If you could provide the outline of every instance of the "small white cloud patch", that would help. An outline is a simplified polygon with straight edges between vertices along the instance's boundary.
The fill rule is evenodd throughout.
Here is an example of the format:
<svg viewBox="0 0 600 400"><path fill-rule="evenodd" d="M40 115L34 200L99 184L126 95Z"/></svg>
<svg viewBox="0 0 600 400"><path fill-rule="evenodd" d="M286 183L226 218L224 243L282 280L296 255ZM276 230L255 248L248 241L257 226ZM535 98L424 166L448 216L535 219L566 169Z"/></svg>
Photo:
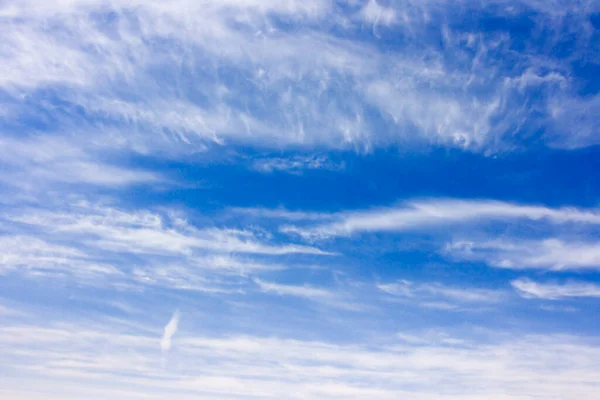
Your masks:
<svg viewBox="0 0 600 400"><path fill-rule="evenodd" d="M180 314L177 309L170 320L167 324L164 329L164 333L161 340L160 345L163 352L169 351L171 347L171 340L173 336L177 331L180 318Z"/></svg>

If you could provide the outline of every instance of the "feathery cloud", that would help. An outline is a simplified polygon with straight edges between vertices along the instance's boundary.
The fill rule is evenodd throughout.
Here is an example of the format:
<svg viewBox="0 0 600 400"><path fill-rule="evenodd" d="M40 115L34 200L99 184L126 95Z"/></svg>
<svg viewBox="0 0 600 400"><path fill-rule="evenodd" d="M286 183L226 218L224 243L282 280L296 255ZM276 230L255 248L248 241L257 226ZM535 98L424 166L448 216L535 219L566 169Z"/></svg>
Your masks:
<svg viewBox="0 0 600 400"><path fill-rule="evenodd" d="M31 209L11 213L6 219L35 227L43 231L60 233L65 238L77 238L90 246L118 252L157 254L189 254L198 249L215 252L261 254L269 255L302 254L328 255L331 254L313 247L294 244L270 244L258 241L252 231L215 227L198 228L191 225L185 220L177 217L173 218L146 210L127 211L109 207L81 204L72 207L65 212Z"/></svg>
<svg viewBox="0 0 600 400"><path fill-rule="evenodd" d="M33 115L44 106L44 99L35 95L48 89L65 104L52 118L61 130L75 128L82 120L79 110L85 110L87 125L97 132L112 127L122 128L117 142L136 150L152 148L157 153L174 142L179 149L205 149L207 145L250 145L263 148L304 146L368 150L377 147L424 143L488 152L512 147L540 126L548 126L548 141L555 146L579 147L598 143L592 129L594 112L581 114L578 103L593 111L596 104L577 92L582 83L572 72L572 65L548 50L563 44L560 33L567 31L572 41L570 60L596 60L600 57L593 47L594 32L588 18L599 10L595 3L564 3L552 8L538 1L492 2L495 6L485 7L478 2L468 1L459 8L440 1L345 2L319 1L161 1L148 3L137 0L59 2L51 7L38 0L4 3L0 11L5 32L0 66L0 86L12 96L3 101L18 115ZM474 32L460 23L468 16L483 21L491 15L499 19L528 19L532 31L543 33L544 43L517 42L509 28ZM383 51L377 45L387 35L402 38L400 48ZM353 40L365 23L372 25L372 34L362 40ZM25 95L32 100L24 104L17 100ZM575 109L583 118L572 116Z"/></svg>
<svg viewBox="0 0 600 400"><path fill-rule="evenodd" d="M1 235L0 240L0 274L15 273L38 277L57 277L72 278L80 282L95 285L102 285L107 283L106 279L119 277L123 275L122 271L113 265L93 259L84 251L71 247L49 243L33 236L13 235Z"/></svg>
<svg viewBox="0 0 600 400"><path fill-rule="evenodd" d="M109 187L119 187L137 184L166 183L165 179L152 172L107 163L100 160L87 149L81 147L66 138L47 136L31 138L24 137L18 139L0 135L0 164L3 168L3 173L0 177L2 183L24 189L38 189L42 187L46 187L51 183L61 183L84 184Z"/></svg>
<svg viewBox="0 0 600 400"><path fill-rule="evenodd" d="M397 207L379 208L364 211L346 212L332 215L333 222L320 225L306 227L284 226L281 230L286 233L298 234L303 237L316 239L370 232L397 232L430 228L448 225L473 224L490 221L507 221L518 220L545 221L555 224L561 224L574 223L595 225L600 224L600 212L596 209L560 208L551 208L542 206L524 205L498 201L483 200L430 199L405 202Z"/></svg>
<svg viewBox="0 0 600 400"><path fill-rule="evenodd" d="M176 310L167 324L164 328L164 333L162 337L160 342L160 346L163 352L168 352L171 348L171 344L172 338L177 332L180 319L180 314L178 310Z"/></svg>
<svg viewBox="0 0 600 400"><path fill-rule="evenodd" d="M294 156L295 157L283 158L265 158L253 160L252 168L260 172L267 173L271 173L280 171L295 174L300 174L306 170L340 170L344 168L343 164L338 164L331 161L324 156L314 156L310 157Z"/></svg>
<svg viewBox="0 0 600 400"><path fill-rule="evenodd" d="M381 291L390 295L408 298L415 298L421 301L425 301L425 304L432 304L431 302L436 299L442 299L448 301L472 303L492 303L500 301L504 296L503 292L497 290L451 286L435 282L420 283L404 280L400 280L393 283L381 283L377 284L377 288Z"/></svg>
<svg viewBox="0 0 600 400"><path fill-rule="evenodd" d="M533 299L541 299L556 300L570 298L583 298L587 297L596 298L600 297L600 286L594 283L578 282L569 282L561 284L555 283L542 283L523 278L512 281L512 285L522 297Z"/></svg>
<svg viewBox="0 0 600 400"><path fill-rule="evenodd" d="M456 241L444 247L444 254L459 260L482 261L494 267L516 269L546 269L555 271L589 269L600 269L600 245L595 242L590 242L567 240L562 240L557 238L537 240L518 238L463 241Z"/></svg>
<svg viewBox="0 0 600 400"><path fill-rule="evenodd" d="M260 290L266 293L274 293L278 295L287 296L302 297L311 300L329 300L335 297L334 293L325 289L313 287L306 285L288 285L264 281L260 279L255 279L254 282L259 286Z"/></svg>
<svg viewBox="0 0 600 400"><path fill-rule="evenodd" d="M124 327L116 325L94 327L85 325L40 326L23 324L3 327L0 331L0 353L20 376L7 375L1 390L40 399L39 393L52 391L64 399L84 394L102 398L112 398L119 391L121 399L133 397L131 384L136 383L135 394L158 399L167 395L205 397L260 396L297 399L310 398L338 399L351 397L358 399L396 399L400 397L423 400L452 399L518 398L533 392L540 399L555 396L563 398L593 398L597 391L594 383L599 369L600 351L598 344L585 337L558 335L521 336L509 338L488 332L486 343L473 342L469 337L422 333L423 341L405 340L415 337L415 332L384 337L382 342L344 344L288 338L241 335L213 336L180 336L177 341L179 362L177 370L160 368L160 355L152 350L156 345L155 337L139 332L122 332ZM35 393L19 384L23 377L36 377ZM176 332L176 323L166 325L165 334Z"/></svg>

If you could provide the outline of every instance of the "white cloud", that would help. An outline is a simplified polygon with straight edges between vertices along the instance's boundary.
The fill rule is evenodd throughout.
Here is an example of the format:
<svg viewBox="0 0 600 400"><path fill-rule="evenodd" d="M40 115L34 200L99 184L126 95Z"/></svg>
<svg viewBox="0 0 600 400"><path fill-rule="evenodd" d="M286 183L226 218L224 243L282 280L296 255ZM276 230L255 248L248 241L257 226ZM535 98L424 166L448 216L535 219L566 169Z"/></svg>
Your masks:
<svg viewBox="0 0 600 400"><path fill-rule="evenodd" d="M119 252L150 254L191 254L196 250L204 250L213 252L281 255L297 253L323 255L330 254L313 247L293 244L270 244L259 241L252 231L213 227L197 228L181 218L172 218L145 210L137 211L125 211L110 207L81 204L64 211L52 211L29 209L14 211L5 218L9 220L27 224L49 232L59 233L64 238L75 238L89 246Z"/></svg>
<svg viewBox="0 0 600 400"><path fill-rule="evenodd" d="M283 208L267 209L269 208L245 208L235 207L233 208L229 208L227 211L236 215L248 216L259 219L265 218L266 219L277 219L293 221L320 221L329 220L334 217L332 214L315 212L294 210L294 211Z"/></svg>
<svg viewBox="0 0 600 400"><path fill-rule="evenodd" d="M360 12L360 16L366 21L374 24L374 30L376 25L380 23L384 25L390 25L396 21L396 12L393 8L387 7L381 5L375 0L369 0L363 7Z"/></svg>
<svg viewBox="0 0 600 400"><path fill-rule="evenodd" d="M17 139L6 137L0 137L0 164L4 169L0 179L4 183L9 185L27 189L36 189L47 186L48 182L58 182L87 184L114 187L136 184L164 182L164 179L151 172L109 164L101 161L84 149L76 146L69 139L50 136L43 136L33 138Z"/></svg>
<svg viewBox="0 0 600 400"><path fill-rule="evenodd" d="M32 236L4 235L0 237L0 274L15 273L41 277L71 277L81 282L100 285L105 283L101 278L118 277L123 274L119 269L112 265L91 259L85 252L75 248L61 245L52 244Z"/></svg>
<svg viewBox="0 0 600 400"><path fill-rule="evenodd" d="M412 298L422 302L426 305L444 304L439 302L431 302L435 299L442 299L455 302L478 303L492 303L497 302L503 299L504 293L497 290L450 286L435 282L420 283L403 280L392 283L381 283L376 286L379 290L390 295L408 298Z"/></svg>
<svg viewBox="0 0 600 400"><path fill-rule="evenodd" d="M203 256L195 256L171 261L156 265L150 261L149 265L136 267L132 272L132 279L141 284L165 287L182 290L198 291L208 293L245 293L250 282L249 277L254 276L266 271L277 271L287 269L286 265L255 260L247 257L237 257L219 254Z"/></svg>
<svg viewBox="0 0 600 400"><path fill-rule="evenodd" d="M4 208L0 220L9 232L0 236L0 274L16 274L31 278L51 278L99 287L138 290L148 286L209 293L244 293L253 288L252 278L262 273L286 270L289 262L274 257L295 254L314 256L324 256L332 254L313 247L274 241L270 232L258 228L245 230L214 226L211 219L210 225L195 226L186 220L187 214L173 210L154 211L141 209L127 210L104 204L91 205L87 201L74 202L51 202L46 206L23 206L15 204Z"/></svg>
<svg viewBox="0 0 600 400"><path fill-rule="evenodd" d="M524 205L498 201L482 200L431 199L410 201L395 207L373 209L364 211L346 212L332 215L333 222L320 225L304 227L286 226L282 228L282 232L297 234L306 238L323 238L369 232L395 232L431 228L448 225L473 224L490 221L507 221L518 220L545 221L556 224L576 223L581 224L600 224L600 212L596 209L558 208Z"/></svg>
<svg viewBox="0 0 600 400"><path fill-rule="evenodd" d="M288 158L265 158L254 160L252 163L252 168L260 172L266 173L270 173L278 171L291 173L294 174L300 174L305 170L340 170L344 168L343 164L338 164L331 161L325 156L295 156Z"/></svg>
<svg viewBox="0 0 600 400"><path fill-rule="evenodd" d="M198 270L187 264L184 260L180 265L174 264L168 264L164 266L147 266L134 268L131 272L131 280L143 286L153 286L178 290L199 292L216 294L217 293L243 293L243 288L246 280L239 279L229 276L223 277L215 273L213 277L204 271Z"/></svg>
<svg viewBox="0 0 600 400"><path fill-rule="evenodd" d="M523 269L532 268L558 271L565 270L590 269L600 269L600 245L595 242L576 241L570 240L565 241L557 238L538 240L519 238L510 239L468 240L454 242L445 246L444 253L456 259L475 261L483 261L489 265L500 268Z"/></svg>
<svg viewBox="0 0 600 400"><path fill-rule="evenodd" d="M0 304L0 316L5 317L3 318L10 317L14 317L27 316L27 314L23 312L13 308L8 307L4 305Z"/></svg>
<svg viewBox="0 0 600 400"><path fill-rule="evenodd" d="M362 299L356 298L356 293L350 293L342 290L322 287L316 287L309 284L284 284L265 281L255 277L254 282L259 288L261 292L281 296L286 296L302 298L313 302L317 305L354 312L363 312L373 308L366 304Z"/></svg>
<svg viewBox="0 0 600 400"><path fill-rule="evenodd" d="M409 75L392 84L386 80L372 82L366 88L365 93L367 98L385 114L390 116L398 127L400 140L409 143L415 140L413 132L417 132L429 142L438 143L455 147L480 149L486 145L494 131L490 121L493 115L499 111L501 99L496 96L487 101L483 101L455 94L443 96L438 92L444 88L422 89L416 83L421 78ZM438 78L444 79L446 74L442 72Z"/></svg>
<svg viewBox="0 0 600 400"><path fill-rule="evenodd" d="M363 68L360 47L315 32L299 37L274 30L269 20L273 15L295 18L321 19L330 8L326 2L281 2L180 2L113 2L111 10L120 22L115 26L107 20L94 20L94 13L107 12L103 1L64 4L50 9L33 2L11 7L10 13L16 20L5 42L16 50L4 65L10 70L22 71L20 75L4 74L11 78L4 84L18 91L30 86L63 83L76 91L63 93L67 100L81 106L90 114L132 124L157 133L165 129L176 133L173 138L188 143L196 137L221 143L225 140L269 144L299 144L317 139L315 129L323 128L338 136L348 134L353 127L355 114L335 111L335 102L330 102L328 118L324 118L317 105L305 100L306 90L297 86L298 79L306 75L312 86L327 85L327 75L338 71L343 74ZM213 80L201 83L197 88L215 100L207 108L172 92L173 86L153 84L148 68L158 65L171 69L186 62L184 54L190 55L193 60L208 56L209 62L199 61L207 68L213 68L212 64L224 62L248 79L255 89L272 93L280 113L253 115L238 104L239 88ZM187 49L186 53L165 51L144 39L173 40L178 47ZM125 100L118 93L124 91L144 96L142 101ZM60 27L60 35L43 28L49 20ZM43 53L33 49L35 43L52 43L54 47L46 46ZM316 48L315 57L301 57ZM74 86L72 79L82 83L80 89ZM30 75L37 76L40 81L25 79ZM256 102L266 102L266 97L258 96ZM75 54L63 60L59 54ZM237 23L242 29L233 28Z"/></svg>
<svg viewBox="0 0 600 400"><path fill-rule="evenodd" d="M557 65L550 55L513 52L511 35L488 32L466 32L452 25L467 12L477 17L483 10L478 2L467 2L459 9L440 1L367 2L343 4L330 1L187 1L96 0L55 2L50 6L40 0L7 2L0 8L5 32L0 66L0 85L15 97L6 104L20 112L45 107L33 101L24 106L17 100L45 88L62 88L57 95L89 116L85 123L99 131L114 125L121 127L117 147L127 143L132 149L160 153L175 142L180 151L206 149L206 144L238 144L262 147L316 147L368 149L378 146L423 142L483 151L512 147L513 135L528 121L538 127L539 118L556 126L555 132L568 128L568 134L576 133L578 146L595 143L586 111L578 113L583 118L572 118L569 112L560 112L554 103L547 107L543 96L532 96L524 85L507 83L536 69L549 71L539 77L569 76L569 65ZM541 11L532 22L539 28L558 33L568 29L580 48L588 48L586 59L596 55L586 43L590 27L584 23L595 7L569 4L567 13L576 23L542 2L520 2ZM399 52L381 51L371 42L353 40L344 36L365 23L374 24L374 36L381 36L377 26L388 25L408 43ZM554 79L537 80L535 85L567 103L580 104L586 100L576 94L578 83L571 78L557 86ZM81 119L78 113L61 109L56 112L60 130L74 129ZM501 16L526 14L526 7L509 7L501 0L493 12ZM523 108L521 101L512 101L515 96L537 101L535 111ZM560 139L549 138L558 146L574 147ZM297 30L280 28L279 20L283 20ZM510 51L512 62L503 62L503 56ZM556 117L536 117L538 111ZM385 123L372 110L379 111Z"/></svg>
<svg viewBox="0 0 600 400"><path fill-rule="evenodd" d="M274 293L278 295L300 297L318 301L323 300L331 300L335 297L334 293L326 289L318 288L307 285L287 285L264 281L256 278L254 281L264 293Z"/></svg>
<svg viewBox="0 0 600 400"><path fill-rule="evenodd" d="M164 329L164 333L162 337L160 342L160 346L163 352L168 352L171 348L171 344L172 338L175 334L177 332L180 318L180 314L178 310L176 310L167 324Z"/></svg>
<svg viewBox="0 0 600 400"><path fill-rule="evenodd" d="M597 394L596 377L600 368L600 347L588 338L563 335L505 336L487 333L488 342L475 342L469 337L426 332L421 335L415 332L379 337L384 342L372 339L344 344L288 338L241 335L178 336L178 368L161 369L160 356L156 351L156 336L137 332L116 324L90 326L84 323L55 326L21 325L5 326L0 332L0 356L10 362L13 373L3 379L2 393L14 393L16 398L47 399L50 392L60 399L91 398L97 399L146 397L153 400L168 397L207 399L253 396L296 399L310 398L327 399L390 399L407 398L421 400L464 400L540 398L591 399ZM24 380L36 379L35 387L19 384ZM423 341L414 341L417 334Z"/></svg>
<svg viewBox="0 0 600 400"><path fill-rule="evenodd" d="M597 133L597 127L600 123L600 94L583 98L573 98L565 97L553 98L549 105L549 111L554 124L549 133L549 142L553 147L566 148L580 148L600 144L600 137ZM569 135L564 134L565 131L570 131Z"/></svg>
<svg viewBox="0 0 600 400"><path fill-rule="evenodd" d="M249 257L236 257L229 255L216 254L214 255L199 257L194 257L189 260L196 267L211 270L235 273L238 274L246 274L251 272L272 271L282 270L288 268L284 265L275 263L262 263Z"/></svg>
<svg viewBox="0 0 600 400"><path fill-rule="evenodd" d="M551 283L543 283L537 282L527 279L518 279L511 282L512 285L522 297L536 299L543 299L556 300L570 298L600 297L600 285L592 283L578 282L568 282L563 284Z"/></svg>
<svg viewBox="0 0 600 400"><path fill-rule="evenodd" d="M138 260L133 268L114 261L112 252L86 245L71 238L68 246L60 245L42 240L34 236L12 235L2 235L0 239L0 275L17 274L31 278L49 278L104 288L117 287L135 289L146 286L154 286L182 290L189 290L210 293L243 293L250 283L249 277L267 271L277 271L286 269L287 265L248 257L239 257L217 253L211 253L200 255L161 257L161 261L157 261L155 251L145 255L138 253Z"/></svg>

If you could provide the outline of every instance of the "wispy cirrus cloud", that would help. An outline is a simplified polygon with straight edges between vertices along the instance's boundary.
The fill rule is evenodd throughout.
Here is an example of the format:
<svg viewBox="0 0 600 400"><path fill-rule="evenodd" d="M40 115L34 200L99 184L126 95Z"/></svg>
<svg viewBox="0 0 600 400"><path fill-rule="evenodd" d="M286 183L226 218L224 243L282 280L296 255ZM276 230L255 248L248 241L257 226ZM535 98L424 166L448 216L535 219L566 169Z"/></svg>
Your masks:
<svg viewBox="0 0 600 400"><path fill-rule="evenodd" d="M600 143L596 128L599 122L598 116L600 111L600 94L581 98L568 98L553 99L550 105L551 113L552 117L555 121L556 127L549 136L549 144L555 147L574 149L589 146L596 145ZM569 130L572 135L561 135L560 130Z"/></svg>
<svg viewBox="0 0 600 400"><path fill-rule="evenodd" d="M313 287L308 285L289 285L264 281L260 279L256 279L254 280L262 292L269 293L273 293L279 295L286 296L301 297L316 301L333 299L335 296L333 292L327 289Z"/></svg>
<svg viewBox="0 0 600 400"><path fill-rule="evenodd" d="M65 183L101 186L114 188L138 184L155 184L166 183L166 179L157 173L106 162L92 152L90 148L86 149L73 143L65 137L44 136L30 137L23 135L19 138L0 135L0 164L3 168L3 173L0 180L4 184L22 189L39 189L48 186L53 183Z"/></svg>
<svg viewBox="0 0 600 400"><path fill-rule="evenodd" d="M58 244L53 241L45 241L35 236L11 235L1 235L0 240L0 275L14 274L37 279L57 279L64 282L72 282L90 287L112 287L138 289L148 286L164 287L177 290L194 291L209 293L244 293L245 289L252 286L249 277L263 273L284 270L289 266L275 261L259 260L249 257L210 253L206 255L186 255L176 254L169 257L161 256L160 260L156 260L156 252L142 253L134 251L137 258L134 268L124 264L119 259L118 254L128 254L127 250L119 249L116 254L112 251L68 239L69 246Z"/></svg>
<svg viewBox="0 0 600 400"><path fill-rule="evenodd" d="M445 247L444 253L456 259L475 261L482 261L494 267L516 269L544 269L556 271L592 269L600 269L600 246L597 242L577 240L564 240L557 238L536 240L523 238L511 238L509 239L499 239L455 241Z"/></svg>
<svg viewBox="0 0 600 400"><path fill-rule="evenodd" d="M171 348L171 344L172 338L177 332L180 318L180 314L178 310L176 310L167 324L164 329L164 332L160 342L160 346L163 352L168 352Z"/></svg>
<svg viewBox="0 0 600 400"><path fill-rule="evenodd" d="M216 398L365 399L465 400L537 398L594 398L598 390L600 350L596 338L562 334L587 325L566 326L536 315L543 312L517 297L557 300L546 311L572 310L570 299L599 298L598 282L514 279L515 272L497 269L538 269L549 275L562 271L600 268L597 238L600 208L541 205L595 201L594 175L587 171L586 198L559 195L567 183L538 197L534 186L522 197L510 175L499 188L472 188L469 180L419 186L390 173L387 187L365 196L347 185L388 171L377 168L380 154L438 152L476 159L530 149L532 164L514 165L520 179L536 162L583 155L581 165L594 169L593 152L565 151L598 144L599 98L595 71L600 63L599 2L560 0L465 0L458 4L440 0L76 0L72 1L10 0L0 3L0 188L12 192L0 199L0 293L29 312L18 316L1 308L0 351L3 398ZM516 201L438 198L409 200L386 207L370 207L367 198L401 198L412 193L509 197ZM166 192L175 174L215 184L201 193L186 189ZM553 184L554 166L538 165L526 183ZM308 178L343 171L345 181L320 190ZM511 311L510 322L485 313L455 317L443 313L479 309ZM469 326L462 335L444 333L444 327ZM317 194L311 202L316 211L303 209L306 193ZM507 334L494 334L489 327L505 324ZM173 362L167 370L161 362L169 351ZM184 310L186 330L178 330L180 314ZM532 325L547 333L529 336ZM353 167L342 171L350 151ZM523 198L540 200L539 204L518 203ZM303 275L303 263L317 267ZM288 188L301 181L298 195ZM385 275L385 282L374 283L372 277ZM344 310L374 311L348 315Z"/></svg>
<svg viewBox="0 0 600 400"><path fill-rule="evenodd" d="M398 232L433 228L451 225L457 226L467 224L474 225L492 221L517 221L522 220L546 222L553 224L586 224L595 225L600 224L600 212L596 209L560 208L552 208L534 205L524 205L500 201L484 200L430 199L409 201L394 207L382 208L376 208L362 211L344 212L331 215L333 221L321 225L285 226L280 229L286 233L296 234L309 239L316 239L372 232Z"/></svg>
<svg viewBox="0 0 600 400"><path fill-rule="evenodd" d="M86 252L76 248L47 242L34 236L12 235L1 235L0 240L0 274L5 275L11 273L40 277L54 277L71 278L81 282L101 285L106 284L105 278L120 278L124 273L113 264L92 259Z"/></svg>
<svg viewBox="0 0 600 400"><path fill-rule="evenodd" d="M256 239L252 231L227 228L198 228L190 224L185 220L177 217L171 218L166 214L158 214L147 210L127 211L105 206L96 206L82 203L71 208L66 212L30 209L11 213L4 218L48 232L58 233L64 238L76 238L90 246L109 250L133 253L162 254L190 254L196 249L215 252L278 255L298 253L327 255L328 253L313 247L293 244L268 244Z"/></svg>
<svg viewBox="0 0 600 400"><path fill-rule="evenodd" d="M287 284L264 280L259 278L255 278L254 282L258 287L261 292L272 295L304 299L319 305L334 309L356 312L363 312L374 307L368 300L360 297L360 292L350 290L346 290L339 285L334 287L325 285L317 286L308 283L300 284L296 283L292 284Z"/></svg>
<svg viewBox="0 0 600 400"><path fill-rule="evenodd" d="M235 207L227 209L227 212L236 215L248 216L256 219L298 221L327 221L335 218L333 214L298 210L289 210L281 207L272 209L266 208L251 208Z"/></svg>
<svg viewBox="0 0 600 400"><path fill-rule="evenodd" d="M435 300L452 301L462 303L493 303L498 302L505 298L505 292L498 290L486 289L470 287L461 287L445 285L438 282L414 282L406 280L401 280L391 283L381 283L377 284L377 289L390 295L407 298L412 298L430 304Z"/></svg>
<svg viewBox="0 0 600 400"><path fill-rule="evenodd" d="M600 298L600 285L594 283L577 281L569 281L565 283L538 282L523 278L512 281L511 284L522 297L532 299L537 299L558 300L572 298Z"/></svg>
<svg viewBox="0 0 600 400"><path fill-rule="evenodd" d="M185 214L171 210L124 209L109 205L93 204L83 201L55 204L50 208L39 205L22 207L12 206L4 208L0 219L7 229L0 238L0 273L20 275L33 278L55 278L98 287L142 288L146 286L210 293L243 293L254 286L251 279L265 272L273 272L288 269L287 263L281 260L281 256L297 255L315 257L328 256L333 254L314 247L273 240L265 230L241 229L224 226L197 226L187 220Z"/></svg>
<svg viewBox="0 0 600 400"><path fill-rule="evenodd" d="M450 399L518 398L525 393L536 393L539 397L592 398L596 392L595 377L599 369L598 344L586 337L542 335L510 338L488 333L488 342L476 343L466 337L424 333L421 341L404 339L415 337L415 332L381 337L374 342L355 344L339 344L294 338L241 335L178 335L177 346L178 368L161 369L160 352L156 351L157 336L114 323L108 325L71 324L42 326L21 324L3 326L0 336L2 359L10 361L13 371L5 380L0 392L25 394L32 398L41 398L40 392L54 392L65 398L75 398L83 393L99 398L109 398L120 392L120 397L132 398L131 384L136 383L135 394L151 398L163 398L166 393L205 398L257 395L270 397L339 399L351 397L359 399L396 399L400 396L423 400ZM36 390L18 385L23 377L36 378Z"/></svg>
<svg viewBox="0 0 600 400"><path fill-rule="evenodd" d="M373 24L374 34L379 24L387 26L396 22L397 20L397 13L395 9L391 7L387 7L380 4L375 0L369 0L362 8L359 14L361 18L365 21Z"/></svg>
<svg viewBox="0 0 600 400"><path fill-rule="evenodd" d="M0 316L6 317L25 316L27 315L24 312L2 304L0 304Z"/></svg>
<svg viewBox="0 0 600 400"><path fill-rule="evenodd" d="M330 160L325 156L294 156L289 158L277 157L256 159L252 163L252 168L260 172L266 173L281 172L285 172L293 174L300 174L306 170L330 170L334 171L344 169L344 163L336 163Z"/></svg>
<svg viewBox="0 0 600 400"><path fill-rule="evenodd" d="M207 145L250 145L258 147L316 147L361 149L427 143L487 152L519 146L520 137L532 134L541 126L548 126L549 142L562 147L586 146L598 142L592 132L593 118L573 118L549 99L563 98L563 104L587 102L577 91L582 84L568 60L598 59L598 52L593 51L594 30L589 18L598 8L593 4L561 4L561 13L538 1L493 2L494 7L484 7L476 2L465 2L460 9L439 1L359 2L304 1L226 2L181 0L173 2L114 1L109 4L99 1L62 2L50 7L39 1L7 2L1 9L5 34L0 86L11 95L3 101L18 115L32 115L45 105L37 93L48 89L65 104L50 118L59 130L71 129L83 120L78 110L84 110L89 128L122 127L116 142L129 145L133 151L151 148L158 153L175 142L179 150L205 149ZM483 21L491 17L507 22L497 29L472 31L460 23L468 16ZM525 28L545 38L544 43L529 43L511 35L511 20L517 25L526 18ZM563 44L560 33L567 31L574 42L566 60L547 50ZM392 35L401 39L402 47L381 51L378 41ZM372 26L372 36L356 36L366 23ZM32 101L22 105L18 99L28 95Z"/></svg>

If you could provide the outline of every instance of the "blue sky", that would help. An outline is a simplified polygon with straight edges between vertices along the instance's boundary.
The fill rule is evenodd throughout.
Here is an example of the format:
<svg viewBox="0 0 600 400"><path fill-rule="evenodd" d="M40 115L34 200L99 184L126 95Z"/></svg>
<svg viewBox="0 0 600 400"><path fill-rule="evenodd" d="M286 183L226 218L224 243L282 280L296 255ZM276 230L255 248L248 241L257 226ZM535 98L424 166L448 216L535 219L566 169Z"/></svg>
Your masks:
<svg viewBox="0 0 600 400"><path fill-rule="evenodd" d="M178 0L149 2L138 0L0 1L0 7L0 295L0 397L14 399L333 399L596 399L600 390L600 346L598 312L600 301L600 2L593 0L502 0L449 2L440 0Z"/></svg>

